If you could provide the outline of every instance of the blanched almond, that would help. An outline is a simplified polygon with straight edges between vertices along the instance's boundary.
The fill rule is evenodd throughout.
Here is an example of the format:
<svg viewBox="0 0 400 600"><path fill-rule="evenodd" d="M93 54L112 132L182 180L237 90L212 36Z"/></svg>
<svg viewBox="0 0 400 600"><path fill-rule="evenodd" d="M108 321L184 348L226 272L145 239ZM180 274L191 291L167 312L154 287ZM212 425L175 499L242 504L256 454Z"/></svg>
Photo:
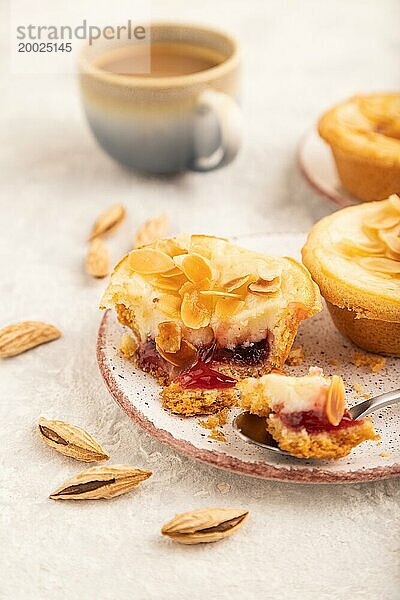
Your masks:
<svg viewBox="0 0 400 600"><path fill-rule="evenodd" d="M175 268L173 260L166 254L158 250L150 248L143 248L132 251L128 256L128 263L131 269L141 274L154 274L167 272Z"/></svg>
<svg viewBox="0 0 400 600"><path fill-rule="evenodd" d="M114 204L108 208L102 213L100 215L94 224L89 237L89 241L94 239L96 237L107 234L111 232L116 229L119 224L124 220L126 212L124 206L121 204Z"/></svg>
<svg viewBox="0 0 400 600"><path fill-rule="evenodd" d="M104 278L110 273L110 258L108 249L101 238L94 238L89 244L85 265L87 273L93 277L98 278Z"/></svg>

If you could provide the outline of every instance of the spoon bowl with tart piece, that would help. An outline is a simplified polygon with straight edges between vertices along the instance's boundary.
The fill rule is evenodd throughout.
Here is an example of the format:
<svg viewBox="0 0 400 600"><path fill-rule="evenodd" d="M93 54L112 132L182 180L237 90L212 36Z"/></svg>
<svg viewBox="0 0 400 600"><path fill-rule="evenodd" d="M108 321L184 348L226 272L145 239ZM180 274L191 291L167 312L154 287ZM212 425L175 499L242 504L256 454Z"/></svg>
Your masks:
<svg viewBox="0 0 400 600"><path fill-rule="evenodd" d="M258 409L254 409L254 398L250 410L256 410L260 414L255 414L249 411L242 412L235 417L232 424L234 429L241 439L247 442L286 456L295 456L299 458L339 458L346 455L354 446L368 439L379 439L374 432L371 421L365 417L376 411L400 402L400 390L398 389L361 402L343 412L340 420L336 425L320 420L312 415L310 411L287 413L284 418L282 413L263 415L258 403ZM309 375L305 377L314 377L322 375ZM246 404L246 390L243 399ZM275 423L279 418L280 427Z"/></svg>

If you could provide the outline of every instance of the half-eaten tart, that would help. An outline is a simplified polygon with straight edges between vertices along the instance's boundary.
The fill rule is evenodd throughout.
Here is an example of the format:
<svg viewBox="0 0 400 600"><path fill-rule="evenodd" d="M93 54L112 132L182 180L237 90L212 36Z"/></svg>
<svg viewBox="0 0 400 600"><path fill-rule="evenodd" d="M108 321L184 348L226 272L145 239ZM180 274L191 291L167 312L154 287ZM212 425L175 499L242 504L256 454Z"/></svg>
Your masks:
<svg viewBox="0 0 400 600"><path fill-rule="evenodd" d="M222 388L232 405L233 393L226 392L242 377L261 375L283 365L289 352L301 321L321 310L319 290L304 267L294 259L269 256L241 248L224 239L201 235L183 235L176 238L160 240L129 253L116 267L102 301L102 308L115 308L119 321L130 328L135 340L135 351L130 354L140 368L152 374L164 385L172 384L173 388L165 391L165 406L174 410L173 397L184 389L187 397L209 397L202 412L214 412L219 406L209 398L222 396ZM186 412L180 404L175 412Z"/></svg>
<svg viewBox="0 0 400 600"><path fill-rule="evenodd" d="M241 396L238 402L240 407L254 414L266 418L266 427L280 448L294 456L302 458L335 459L345 456L362 441L380 439L374 432L372 421L368 418L353 421L345 407L345 392L343 380L339 376L325 377L321 369L312 366L307 375L300 377L287 376L278 372L265 375L259 379L247 378L236 384Z"/></svg>
<svg viewBox="0 0 400 600"><path fill-rule="evenodd" d="M388 200L360 205L341 210L323 219L312 228L303 250L303 260L320 288L335 324L340 331L363 349L380 354L400 356L400 198L393 194Z"/></svg>
<svg viewBox="0 0 400 600"><path fill-rule="evenodd" d="M339 176L343 186L357 198L364 201L381 200L394 193L400 193L400 92L390 94L375 94L355 96L337 105L323 115L318 124L320 136L329 143L335 160Z"/></svg>

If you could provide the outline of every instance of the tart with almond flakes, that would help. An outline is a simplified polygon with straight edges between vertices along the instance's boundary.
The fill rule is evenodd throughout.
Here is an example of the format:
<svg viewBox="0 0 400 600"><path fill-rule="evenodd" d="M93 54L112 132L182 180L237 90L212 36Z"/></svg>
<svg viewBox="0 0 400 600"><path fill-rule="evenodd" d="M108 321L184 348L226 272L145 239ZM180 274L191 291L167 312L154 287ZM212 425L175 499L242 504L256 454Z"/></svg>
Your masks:
<svg viewBox="0 0 400 600"><path fill-rule="evenodd" d="M318 126L320 136L330 145L336 164L340 179L344 187L357 198L364 201L381 200L394 193L400 193L400 92L389 94L372 94L355 96L339 104L328 111L321 117Z"/></svg>
<svg viewBox="0 0 400 600"><path fill-rule="evenodd" d="M114 308L120 322L131 330L130 356L141 369L150 373L166 386L162 394L164 406L174 412L185 414L205 414L215 412L235 402L234 387L237 379L250 376L259 376L282 367L289 353L300 323L321 310L319 291L306 268L293 259L265 255L238 247L227 240L203 235L182 235L176 238L160 240L131 252L118 263L102 300L102 308Z"/></svg>
<svg viewBox="0 0 400 600"><path fill-rule="evenodd" d="M324 297L333 320L339 330L361 348L375 353L400 357L400 198L395 194L386 200L345 208L323 219L312 228L302 252L304 263L308 268L319 287Z"/></svg>
<svg viewBox="0 0 400 600"><path fill-rule="evenodd" d="M321 369L312 366L307 375L302 377L290 377L277 372L265 375L259 379L247 378L237 384L240 395L238 403L241 408L266 419L265 426L281 449L298 458L337 459L347 455L355 446L367 440L375 440L379 437L375 434L371 419L367 417L359 420L353 420L345 407L345 392L343 380L339 376L325 377Z"/></svg>

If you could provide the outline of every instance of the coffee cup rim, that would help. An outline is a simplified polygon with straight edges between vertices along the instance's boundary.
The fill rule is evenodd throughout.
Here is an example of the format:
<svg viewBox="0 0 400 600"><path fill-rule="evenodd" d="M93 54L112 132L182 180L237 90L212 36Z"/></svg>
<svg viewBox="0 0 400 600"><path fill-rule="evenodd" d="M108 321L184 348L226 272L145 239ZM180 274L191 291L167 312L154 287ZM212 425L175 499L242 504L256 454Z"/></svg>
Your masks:
<svg viewBox="0 0 400 600"><path fill-rule="evenodd" d="M131 75L127 76L109 72L95 66L92 63L86 56L87 49L90 47L88 42L81 49L78 59L78 63L79 71L84 74L90 75L106 83L133 88L158 88L185 87L189 85L205 83L210 80L210 75L214 78L218 78L236 66L239 62L239 47L234 37L217 28L194 23L174 22L163 21L147 24L146 27L153 28L173 28L192 29L199 32L211 33L217 37L222 38L230 44L232 48L231 54L219 64L198 72L168 77L143 77L139 75Z"/></svg>

